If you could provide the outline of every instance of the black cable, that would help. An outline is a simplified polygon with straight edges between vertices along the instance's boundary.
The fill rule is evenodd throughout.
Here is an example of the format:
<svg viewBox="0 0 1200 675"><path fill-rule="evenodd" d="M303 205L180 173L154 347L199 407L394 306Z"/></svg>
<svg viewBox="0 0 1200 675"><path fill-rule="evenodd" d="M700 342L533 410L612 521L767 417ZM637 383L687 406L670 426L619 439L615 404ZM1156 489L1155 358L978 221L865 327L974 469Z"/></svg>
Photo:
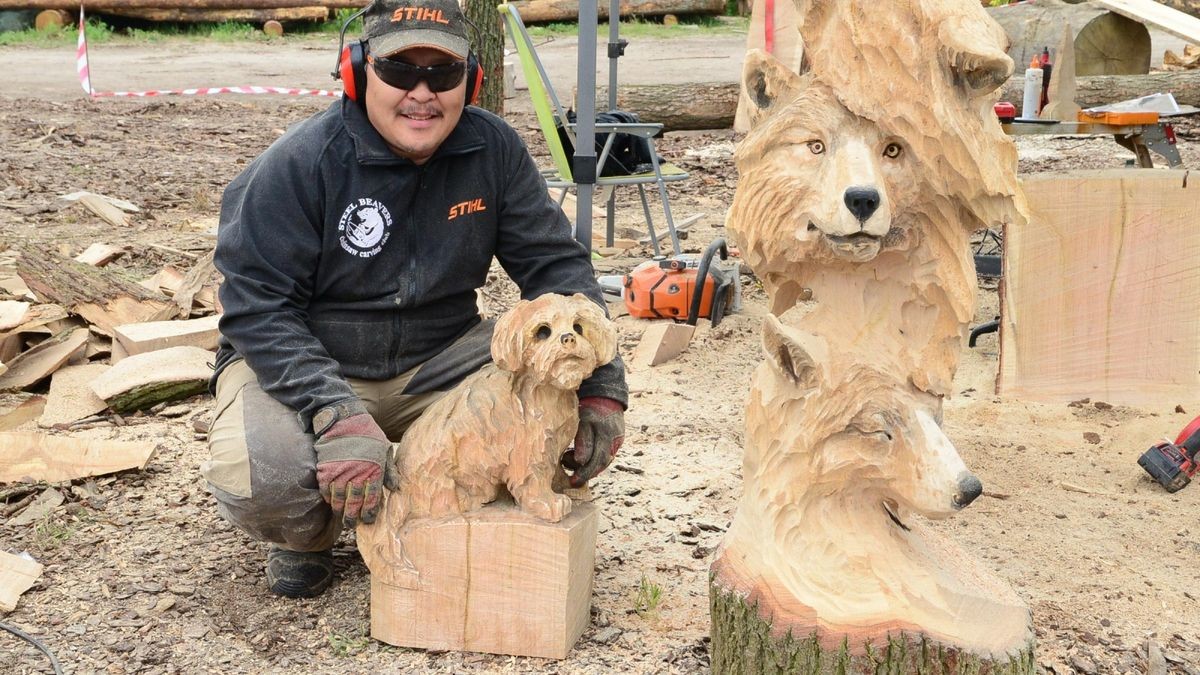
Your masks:
<svg viewBox="0 0 1200 675"><path fill-rule="evenodd" d="M20 629L5 623L0 622L0 628L11 633L33 645L48 657L56 675L64 675L61 665L53 654L42 642Z"/></svg>

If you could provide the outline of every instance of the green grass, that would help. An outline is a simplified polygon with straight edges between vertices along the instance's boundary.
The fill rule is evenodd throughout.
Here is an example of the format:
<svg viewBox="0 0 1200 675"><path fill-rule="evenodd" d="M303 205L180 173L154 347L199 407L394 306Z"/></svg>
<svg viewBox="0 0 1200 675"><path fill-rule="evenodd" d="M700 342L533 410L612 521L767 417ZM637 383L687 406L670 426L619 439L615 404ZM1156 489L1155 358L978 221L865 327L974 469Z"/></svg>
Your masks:
<svg viewBox="0 0 1200 675"><path fill-rule="evenodd" d="M152 44L174 38L178 38L227 43L244 41L255 42L284 41L291 37L313 34L337 34L342 24L355 10L351 9L339 9L330 20L323 22L290 22L285 25L285 35L281 38L273 38L263 33L259 25L247 22L233 21L211 23L191 23L139 22L131 20L125 25L90 16L87 22L87 37L89 45L104 44ZM0 46L51 46L74 45L77 39L76 24L72 23L60 28L39 31L33 28L17 31L0 32ZM357 38L362 29L361 21L355 21L346 32L348 36Z"/></svg>
<svg viewBox="0 0 1200 675"><path fill-rule="evenodd" d="M334 655L340 657L348 657L357 654L370 645L370 639L365 636L350 637L339 632L335 632L328 635L328 640L331 649Z"/></svg>
<svg viewBox="0 0 1200 675"><path fill-rule="evenodd" d="M657 616L657 611L661 602L663 593L662 587L651 581L643 574L640 580L638 588L634 595L633 606L634 611L642 618L652 618Z"/></svg>

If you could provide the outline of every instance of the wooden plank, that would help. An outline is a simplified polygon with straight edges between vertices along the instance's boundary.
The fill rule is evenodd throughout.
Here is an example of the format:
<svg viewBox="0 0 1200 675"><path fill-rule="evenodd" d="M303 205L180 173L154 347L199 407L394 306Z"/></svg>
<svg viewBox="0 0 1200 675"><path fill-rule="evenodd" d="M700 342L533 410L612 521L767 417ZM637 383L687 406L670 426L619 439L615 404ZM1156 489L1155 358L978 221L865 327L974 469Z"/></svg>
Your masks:
<svg viewBox="0 0 1200 675"><path fill-rule="evenodd" d="M125 253L123 248L101 243L93 243L83 252L73 259L79 262L98 267L102 267L112 262Z"/></svg>
<svg viewBox="0 0 1200 675"><path fill-rule="evenodd" d="M0 331L8 331L18 326L23 322L31 307L31 303L22 301L4 300L0 302Z"/></svg>
<svg viewBox="0 0 1200 675"><path fill-rule="evenodd" d="M1200 44L1200 19L1152 0L1095 0L1097 4L1128 18L1152 25L1172 35L1196 44Z"/></svg>
<svg viewBox="0 0 1200 675"><path fill-rule="evenodd" d="M68 366L53 374L43 413L38 420L38 426L46 428L69 424L93 415L106 409L108 405L91 390L90 383L110 368L104 364L86 364L77 366Z"/></svg>
<svg viewBox="0 0 1200 675"><path fill-rule="evenodd" d="M1025 228L1010 228L1005 232L1004 281L1001 294L1001 360L997 391L1005 397L1054 402L1072 401L1088 397L1116 404L1139 405L1173 404L1192 399L1200 388L1200 268L1200 222L1194 205L1200 200L1200 181L1188 180L1187 173L1134 170L1062 172L1030 177L1023 184L1034 216Z"/></svg>
<svg viewBox="0 0 1200 675"><path fill-rule="evenodd" d="M211 364L216 356L211 352L197 347L179 346L126 357L92 382L92 390L118 413L146 408L161 402L188 397L204 391L212 372Z"/></svg>
<svg viewBox="0 0 1200 675"><path fill-rule="evenodd" d="M0 550L0 611L9 612L15 610L20 596L37 582L42 573L43 567L39 562Z"/></svg>
<svg viewBox="0 0 1200 675"><path fill-rule="evenodd" d="M209 350L216 350L219 335L218 324L220 316L215 315L188 320L146 322L130 324L115 327L114 331L115 337L124 349L124 356L138 354L178 346L191 346Z"/></svg>
<svg viewBox="0 0 1200 675"><path fill-rule="evenodd" d="M147 442L128 442L74 438L22 432L0 432L0 484L30 479L37 481L57 482L133 469L143 469L154 453L155 444Z"/></svg>
<svg viewBox="0 0 1200 675"><path fill-rule="evenodd" d="M7 363L8 369L0 378L0 390L10 390L26 388L49 376L76 356L82 356L86 348L89 331L85 328L74 328L62 332L46 340Z"/></svg>
<svg viewBox="0 0 1200 675"><path fill-rule="evenodd" d="M576 502L570 514L558 523L549 523L520 512L512 503L492 505L458 518L413 523L406 538L405 553L421 575L409 588L384 584L373 577L371 587L371 636L394 645L432 649L458 650L564 659L589 622L598 513L592 503Z"/></svg>

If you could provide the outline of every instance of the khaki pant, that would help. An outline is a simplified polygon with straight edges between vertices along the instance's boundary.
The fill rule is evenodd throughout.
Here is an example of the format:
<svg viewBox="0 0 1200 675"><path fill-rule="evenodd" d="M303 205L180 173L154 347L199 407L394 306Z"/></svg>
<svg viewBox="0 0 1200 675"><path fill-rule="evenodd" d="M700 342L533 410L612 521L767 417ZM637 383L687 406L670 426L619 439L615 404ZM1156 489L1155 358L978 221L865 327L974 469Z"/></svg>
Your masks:
<svg viewBox="0 0 1200 675"><path fill-rule="evenodd" d="M316 477L315 437L302 426L296 411L275 400L260 387L256 376L243 360L228 365L217 379L213 421L209 433L210 460L201 467L222 516L257 540L266 541L292 551L318 551L330 548L340 535L342 525L319 494ZM389 380L346 379L390 440L397 443L411 424L427 408L461 380L490 361L490 342L494 322L481 322L431 361Z"/></svg>

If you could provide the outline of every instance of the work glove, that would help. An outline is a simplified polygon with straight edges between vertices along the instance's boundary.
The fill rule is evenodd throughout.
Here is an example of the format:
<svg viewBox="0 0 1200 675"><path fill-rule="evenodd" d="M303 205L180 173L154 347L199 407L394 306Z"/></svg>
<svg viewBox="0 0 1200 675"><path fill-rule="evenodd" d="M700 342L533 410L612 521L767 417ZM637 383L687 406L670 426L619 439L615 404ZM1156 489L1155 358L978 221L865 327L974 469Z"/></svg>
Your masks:
<svg viewBox="0 0 1200 675"><path fill-rule="evenodd" d="M602 397L584 397L579 401L579 425L575 439L573 452L566 453L562 459L563 466L573 471L570 481L571 487L581 487L607 467L616 455L623 442L624 430L623 405L614 400Z"/></svg>
<svg viewBox="0 0 1200 675"><path fill-rule="evenodd" d="M331 507L335 518L341 518L345 528L352 528L360 521L367 524L374 523L379 508L384 474L390 444L385 434L369 414L361 413L338 420L322 433L314 445L317 457L316 471L320 494Z"/></svg>

